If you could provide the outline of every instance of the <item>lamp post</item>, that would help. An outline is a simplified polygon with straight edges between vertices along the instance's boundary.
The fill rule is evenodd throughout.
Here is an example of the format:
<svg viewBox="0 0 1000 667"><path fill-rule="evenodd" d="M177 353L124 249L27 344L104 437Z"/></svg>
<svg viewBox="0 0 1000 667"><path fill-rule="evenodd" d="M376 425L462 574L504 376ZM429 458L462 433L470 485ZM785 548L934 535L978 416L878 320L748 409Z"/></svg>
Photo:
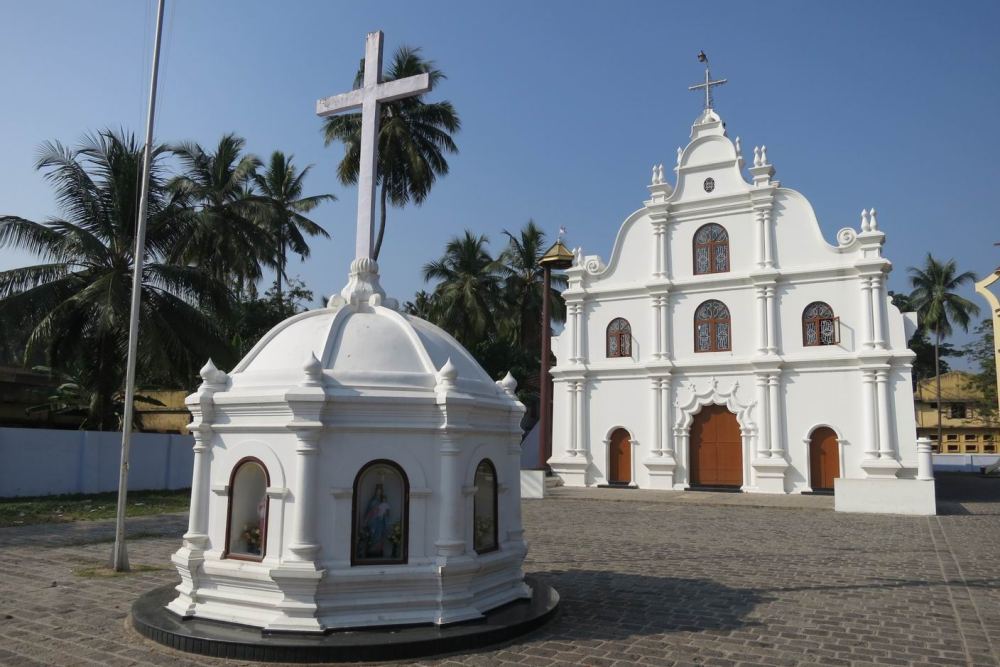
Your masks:
<svg viewBox="0 0 1000 667"><path fill-rule="evenodd" d="M539 261L543 274L543 289L541 325L541 357L539 383L540 394L539 399L540 420L538 469L547 470L547 461L551 455L552 415L551 380L549 376L551 348L551 320L550 311L551 271L568 269L573 263L574 255L562 242L561 238L546 251Z"/></svg>

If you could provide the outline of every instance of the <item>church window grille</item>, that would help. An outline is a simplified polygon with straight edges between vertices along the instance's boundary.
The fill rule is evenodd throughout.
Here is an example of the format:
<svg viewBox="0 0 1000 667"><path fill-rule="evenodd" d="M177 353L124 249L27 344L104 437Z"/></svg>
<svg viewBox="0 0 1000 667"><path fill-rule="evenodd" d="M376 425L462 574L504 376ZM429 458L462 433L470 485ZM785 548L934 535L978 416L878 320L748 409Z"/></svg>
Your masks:
<svg viewBox="0 0 1000 667"><path fill-rule="evenodd" d="M607 357L611 358L616 357L632 357L631 340L631 330L629 322L623 318L615 318L609 325L607 329Z"/></svg>
<svg viewBox="0 0 1000 667"><path fill-rule="evenodd" d="M392 461L381 459L369 462L357 474L353 488L351 545L351 565L406 564L408 553L409 483L403 469Z"/></svg>
<svg viewBox="0 0 1000 667"><path fill-rule="evenodd" d="M696 232L694 238L694 274L724 273L730 270L729 244L728 233L723 226L713 223L701 226Z"/></svg>
<svg viewBox="0 0 1000 667"><path fill-rule="evenodd" d="M223 557L240 560L262 561L266 553L269 504L267 489L270 483L268 472L261 461L253 457L247 457L239 461L233 469L228 488L228 500L226 546Z"/></svg>
<svg viewBox="0 0 1000 667"><path fill-rule="evenodd" d="M729 310L723 303L717 300L709 300L701 304L695 312L695 352L731 351L731 322Z"/></svg>
<svg viewBox="0 0 1000 667"><path fill-rule="evenodd" d="M824 302L813 302L807 306L803 313L803 346L837 345L840 341L839 330L839 318L835 316L832 308Z"/></svg>
<svg viewBox="0 0 1000 667"><path fill-rule="evenodd" d="M473 503L473 544L475 552L480 554L494 551L499 548L498 532L498 486L496 470L490 459L484 459L478 464L474 479L475 493Z"/></svg>

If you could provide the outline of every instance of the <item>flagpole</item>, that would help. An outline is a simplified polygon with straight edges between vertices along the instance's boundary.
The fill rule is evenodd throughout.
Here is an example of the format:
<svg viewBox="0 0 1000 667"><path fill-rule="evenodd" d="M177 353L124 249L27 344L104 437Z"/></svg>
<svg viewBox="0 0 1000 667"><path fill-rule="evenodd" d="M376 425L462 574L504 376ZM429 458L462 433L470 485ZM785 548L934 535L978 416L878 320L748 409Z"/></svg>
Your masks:
<svg viewBox="0 0 1000 667"><path fill-rule="evenodd" d="M124 413L123 418L120 473L118 491L115 539L112 561L112 570L120 572L130 570L125 540L125 519L129 462L129 453L133 419L138 330L141 301L142 280L151 164L158 70L165 0L158 0L158 8L147 117L140 201L137 220L135 250L133 261L134 268L132 286L127 366L125 382Z"/></svg>

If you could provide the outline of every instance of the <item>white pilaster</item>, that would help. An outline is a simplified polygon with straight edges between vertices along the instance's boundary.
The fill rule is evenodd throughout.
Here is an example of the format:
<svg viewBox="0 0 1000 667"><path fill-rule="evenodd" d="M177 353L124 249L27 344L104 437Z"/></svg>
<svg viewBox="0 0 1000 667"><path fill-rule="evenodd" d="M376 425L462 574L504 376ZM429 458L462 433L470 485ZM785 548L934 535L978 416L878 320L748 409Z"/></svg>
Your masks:
<svg viewBox="0 0 1000 667"><path fill-rule="evenodd" d="M783 448L780 387L781 381L781 374L770 374L768 378L769 438L769 452L771 458L780 458L783 454Z"/></svg>
<svg viewBox="0 0 1000 667"><path fill-rule="evenodd" d="M660 377L655 377L650 380L651 388L651 405L650 418L651 433L653 434L652 445L652 455L661 457L663 448L663 439L662 422L660 414L660 407L662 399L662 382Z"/></svg>
<svg viewBox="0 0 1000 667"><path fill-rule="evenodd" d="M864 431L864 453L865 459L878 459L878 423L875 408L875 371L871 369L862 369L862 419Z"/></svg>
<svg viewBox="0 0 1000 667"><path fill-rule="evenodd" d="M778 317L776 302L775 286L767 286L765 295L767 306L766 326L767 330L767 353L773 355L777 353L776 336L776 324Z"/></svg>
<svg viewBox="0 0 1000 667"><path fill-rule="evenodd" d="M463 492L460 484L461 474L459 467L459 459L461 451L454 434L446 432L440 436L441 445L439 451L441 455L440 486L441 501L440 508L438 538L435 543L439 559L463 555L465 548L462 527Z"/></svg>
<svg viewBox="0 0 1000 667"><path fill-rule="evenodd" d="M755 376L758 416L759 424L758 428L757 449L757 457L764 460L770 456L769 446L770 430L770 418L769 401L768 378L767 374L760 373Z"/></svg>
<svg viewBox="0 0 1000 667"><path fill-rule="evenodd" d="M583 444L586 435L587 405L585 398L586 385L584 380L579 380L574 383L575 408L574 413L576 419L575 430L577 446L577 455L584 453Z"/></svg>
<svg viewBox="0 0 1000 667"><path fill-rule="evenodd" d="M763 355L767 353L768 344L767 329L767 315L766 288L758 285L755 289L755 295L757 303L756 323L757 335L757 350L758 354Z"/></svg>
<svg viewBox="0 0 1000 667"><path fill-rule="evenodd" d="M875 371L876 381L877 406L878 412L879 458L895 459L895 454L892 439L892 413L888 380L889 374L889 369L879 369Z"/></svg>
<svg viewBox="0 0 1000 667"><path fill-rule="evenodd" d="M294 494L291 543L289 549L293 555L292 560L301 561L314 561L320 548L316 533L315 511L319 503L317 485L319 442L320 432L318 428L314 430L296 430L297 439L295 471L298 488Z"/></svg>
<svg viewBox="0 0 1000 667"><path fill-rule="evenodd" d="M654 343L653 360L659 360L663 358L665 350L661 347L663 342L662 332L663 324L662 319L663 305L665 298L661 296L652 296L653 308L653 339Z"/></svg>
<svg viewBox="0 0 1000 667"><path fill-rule="evenodd" d="M887 347L884 326L885 328L885 299L883 294L884 288L884 283L883 276L881 274L871 277L871 288L870 292L872 304L872 315L874 324L873 337L873 344L876 349L884 349Z"/></svg>
<svg viewBox="0 0 1000 667"><path fill-rule="evenodd" d="M861 283L862 297L861 301L862 307L862 322L864 327L862 341L862 348L870 350L874 348L874 329L872 305L872 282L869 276L862 275L860 279Z"/></svg>

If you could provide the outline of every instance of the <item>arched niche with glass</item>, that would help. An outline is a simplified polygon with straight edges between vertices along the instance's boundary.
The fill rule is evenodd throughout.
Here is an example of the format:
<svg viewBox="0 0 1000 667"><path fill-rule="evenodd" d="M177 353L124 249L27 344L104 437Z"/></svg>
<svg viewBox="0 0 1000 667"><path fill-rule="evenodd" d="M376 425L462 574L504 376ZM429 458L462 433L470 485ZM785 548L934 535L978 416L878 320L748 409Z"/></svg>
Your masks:
<svg viewBox="0 0 1000 667"><path fill-rule="evenodd" d="M477 466L474 480L475 492L473 506L474 549L479 555L499 549L498 530L498 486L497 475L495 467L489 459L484 459Z"/></svg>
<svg viewBox="0 0 1000 667"><path fill-rule="evenodd" d="M266 490L270 483L268 471L261 461L253 457L247 457L239 461L233 469L228 488L228 513L225 558L261 561L266 554L269 504Z"/></svg>
<svg viewBox="0 0 1000 667"><path fill-rule="evenodd" d="M365 465L356 476L353 489L351 565L404 564L408 561L409 484L407 477L401 467L389 460L376 460Z"/></svg>

